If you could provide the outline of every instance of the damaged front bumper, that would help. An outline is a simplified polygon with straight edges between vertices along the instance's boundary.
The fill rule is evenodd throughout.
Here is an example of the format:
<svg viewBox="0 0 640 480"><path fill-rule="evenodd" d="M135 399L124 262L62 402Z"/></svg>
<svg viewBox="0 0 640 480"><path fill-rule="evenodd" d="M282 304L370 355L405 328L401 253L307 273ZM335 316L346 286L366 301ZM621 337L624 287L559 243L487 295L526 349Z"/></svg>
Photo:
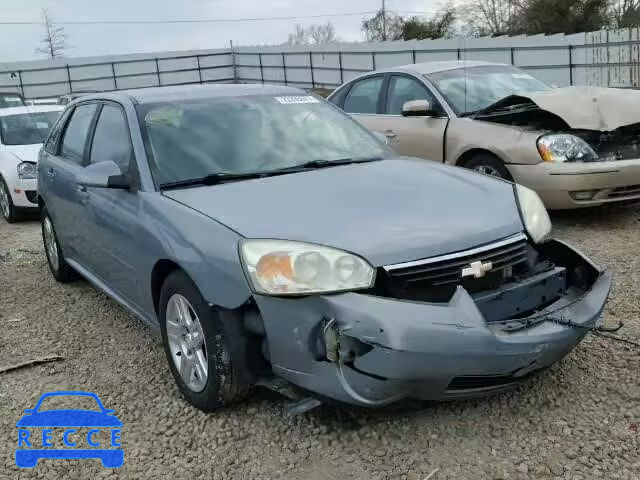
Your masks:
<svg viewBox="0 0 640 480"><path fill-rule="evenodd" d="M582 255L561 242L554 240L548 243L553 254L566 263L568 285L559 298L528 317L496 321L484 318L477 300L460 285L447 303L428 303L387 298L361 293L349 293L299 298L255 297L262 319L267 339L268 355L274 374L315 395L351 404L374 407L389 404L405 398L438 400L481 396L509 389L528 376L549 366L566 356L599 321L612 283L612 273L602 270ZM568 320L581 327L566 326Z"/></svg>
<svg viewBox="0 0 640 480"><path fill-rule="evenodd" d="M583 162L554 163L544 162L533 165L507 165L515 181L536 191L539 195L548 209L569 209L598 206L608 203L619 202L627 202L640 200L640 159L632 159L606 162Z"/></svg>

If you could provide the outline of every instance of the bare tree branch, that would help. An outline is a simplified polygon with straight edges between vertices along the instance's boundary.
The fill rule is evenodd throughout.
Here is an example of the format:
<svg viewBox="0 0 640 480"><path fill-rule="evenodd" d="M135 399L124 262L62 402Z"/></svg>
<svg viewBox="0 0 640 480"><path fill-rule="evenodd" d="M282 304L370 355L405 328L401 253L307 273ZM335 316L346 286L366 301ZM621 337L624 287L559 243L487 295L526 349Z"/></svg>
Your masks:
<svg viewBox="0 0 640 480"><path fill-rule="evenodd" d="M613 26L617 28L634 27L640 26L640 0L610 0L609 12Z"/></svg>
<svg viewBox="0 0 640 480"><path fill-rule="evenodd" d="M325 24L314 24L306 28L299 24L296 25L293 33L289 34L287 42L288 45L322 45L330 43L334 43L340 41L335 32L335 27L330 21Z"/></svg>
<svg viewBox="0 0 640 480"><path fill-rule="evenodd" d="M64 31L64 28L55 24L49 15L47 10L43 8L42 11L42 19L45 32L41 39L41 46L35 49L35 53L46 55L48 58L52 59L63 56L66 48L66 35Z"/></svg>
<svg viewBox="0 0 640 480"><path fill-rule="evenodd" d="M398 40L402 38L402 32L405 21L403 17L379 10L374 17L362 20L362 28L368 41Z"/></svg>

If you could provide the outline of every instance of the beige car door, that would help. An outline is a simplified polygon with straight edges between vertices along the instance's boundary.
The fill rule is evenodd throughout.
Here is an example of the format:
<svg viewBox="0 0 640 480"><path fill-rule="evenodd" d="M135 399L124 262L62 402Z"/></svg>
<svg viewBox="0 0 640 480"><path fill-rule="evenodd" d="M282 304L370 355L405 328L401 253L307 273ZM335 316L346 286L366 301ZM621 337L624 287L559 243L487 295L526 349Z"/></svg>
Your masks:
<svg viewBox="0 0 640 480"><path fill-rule="evenodd" d="M389 79L387 92L384 102L384 114L378 116L374 122L375 126L370 127L387 135L389 145L402 155L418 157L439 162L444 162L444 138L447 125L449 120L447 114L426 85L410 75L392 74ZM433 107L434 116L408 117L402 117L402 107L405 102L413 100L428 100Z"/></svg>

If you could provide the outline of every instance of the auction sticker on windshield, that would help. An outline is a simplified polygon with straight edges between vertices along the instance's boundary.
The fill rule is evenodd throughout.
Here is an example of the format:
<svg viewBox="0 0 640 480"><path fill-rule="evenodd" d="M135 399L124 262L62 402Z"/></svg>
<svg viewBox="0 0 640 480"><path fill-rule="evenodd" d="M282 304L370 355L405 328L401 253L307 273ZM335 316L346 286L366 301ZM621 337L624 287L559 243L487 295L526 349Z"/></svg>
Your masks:
<svg viewBox="0 0 640 480"><path fill-rule="evenodd" d="M124 454L121 445L121 429L123 424L114 414L114 410L105 408L96 393L77 391L59 391L44 393L33 408L24 409L25 415L15 424L18 429L17 448L15 452L15 464L21 468L34 468L40 459L100 459L105 468L120 468L124 463ZM67 408L79 404L87 408Z"/></svg>
<svg viewBox="0 0 640 480"><path fill-rule="evenodd" d="M275 97L276 101L282 104L295 104L316 103L320 103L319 100L312 96L281 96L279 97Z"/></svg>

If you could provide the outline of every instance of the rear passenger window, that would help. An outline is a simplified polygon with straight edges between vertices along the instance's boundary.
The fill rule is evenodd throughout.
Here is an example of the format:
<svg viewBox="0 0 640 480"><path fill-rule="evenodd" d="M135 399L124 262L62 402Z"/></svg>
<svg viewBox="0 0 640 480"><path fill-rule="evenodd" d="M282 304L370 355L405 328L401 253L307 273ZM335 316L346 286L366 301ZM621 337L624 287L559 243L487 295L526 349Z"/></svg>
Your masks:
<svg viewBox="0 0 640 480"><path fill-rule="evenodd" d="M377 109L378 101L383 82L383 77L374 77L357 81L350 90L346 96L343 110L348 113L373 114L377 114Z"/></svg>
<svg viewBox="0 0 640 480"><path fill-rule="evenodd" d="M100 114L97 122L92 144L90 158L90 163L93 164L108 161L113 161L119 166L122 173L126 174L129 168L129 164L132 156L132 151L127 123L122 111L118 108L110 105L104 105Z"/></svg>
<svg viewBox="0 0 640 480"><path fill-rule="evenodd" d="M90 125L96 110L98 104L88 104L76 107L67 126L63 137L61 150L60 154L64 157L76 164L81 165L83 160L83 154Z"/></svg>

